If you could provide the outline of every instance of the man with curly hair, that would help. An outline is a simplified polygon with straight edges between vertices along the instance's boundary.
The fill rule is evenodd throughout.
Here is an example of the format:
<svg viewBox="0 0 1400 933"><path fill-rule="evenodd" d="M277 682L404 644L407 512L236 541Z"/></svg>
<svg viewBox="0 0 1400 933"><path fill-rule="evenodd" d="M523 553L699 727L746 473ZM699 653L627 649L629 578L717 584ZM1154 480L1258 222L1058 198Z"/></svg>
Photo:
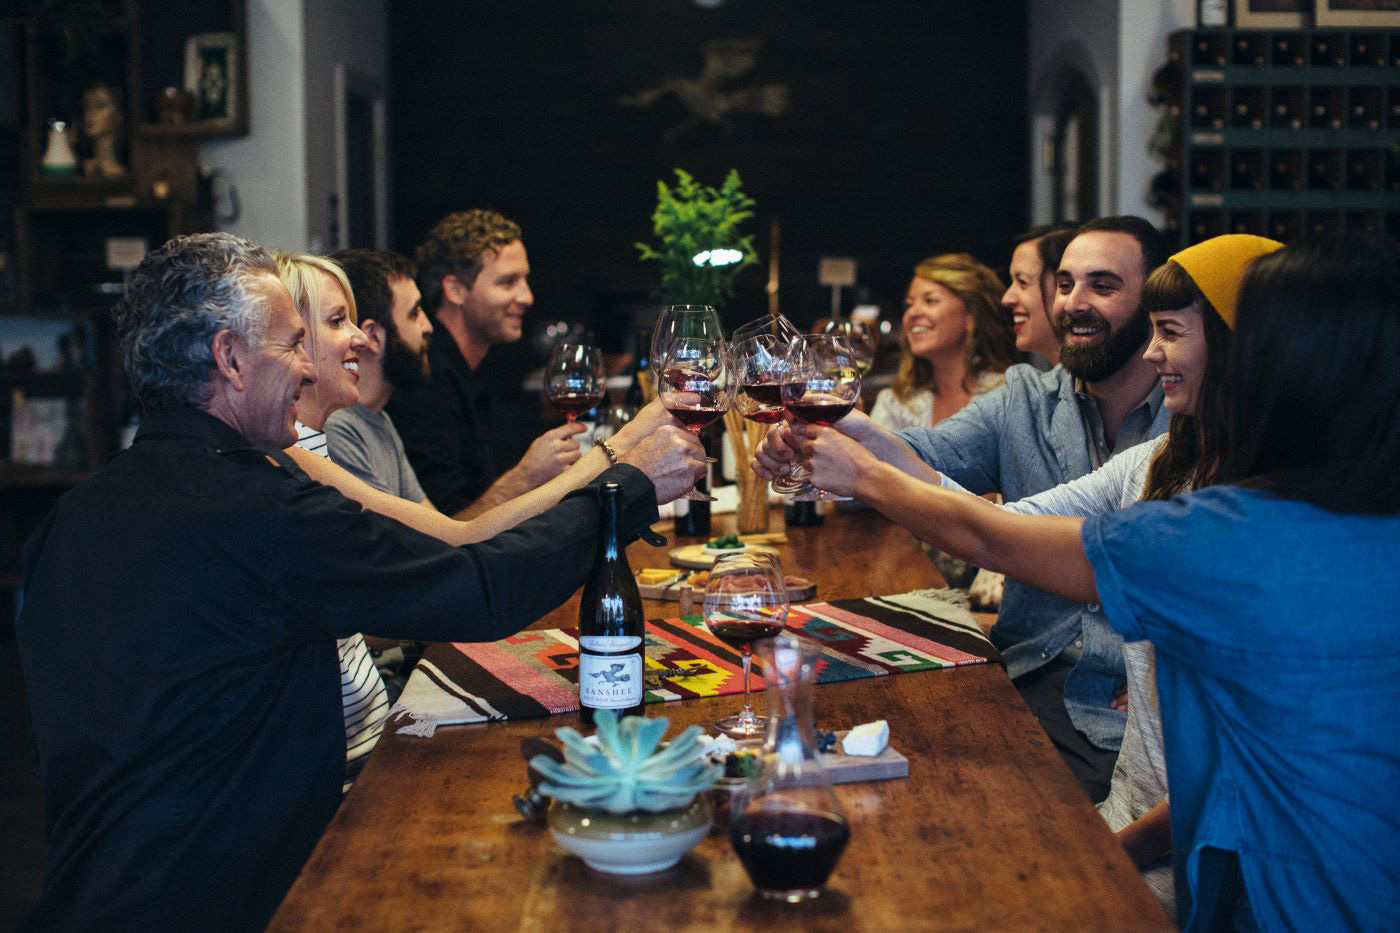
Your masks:
<svg viewBox="0 0 1400 933"><path fill-rule="evenodd" d="M566 424L537 437L519 463L502 473L493 456L489 427L490 395L475 373L492 346L521 339L523 316L534 300L528 284L529 262L518 225L492 210L471 210L451 213L437 223L417 250L418 282L424 308L432 315L436 334L428 349L431 377L425 384L398 388L385 408L396 425L424 492L439 510L466 520L552 479L580 457L575 435L585 430L581 425Z"/></svg>

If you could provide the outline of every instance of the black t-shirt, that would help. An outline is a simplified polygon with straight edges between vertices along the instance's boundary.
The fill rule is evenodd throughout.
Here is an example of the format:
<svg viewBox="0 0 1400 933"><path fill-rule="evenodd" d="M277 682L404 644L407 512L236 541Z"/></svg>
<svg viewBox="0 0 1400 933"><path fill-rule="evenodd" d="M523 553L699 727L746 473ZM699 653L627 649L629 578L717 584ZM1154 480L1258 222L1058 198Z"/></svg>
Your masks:
<svg viewBox="0 0 1400 933"><path fill-rule="evenodd" d="M29 924L38 929L244 929L264 926L339 804L345 756L335 639L357 632L424 640L493 640L518 630L562 602L583 582L593 559L597 525L596 492L587 486L540 516L480 544L455 549L361 508L255 449L224 423L200 411L148 414L133 447L62 498L26 548L26 599L17 632L48 819L45 888ZM644 475L623 465L601 475L623 485L629 535L656 521L654 491Z"/></svg>
<svg viewBox="0 0 1400 933"><path fill-rule="evenodd" d="M408 388L396 388L385 408L398 430L410 462L428 499L443 513L455 514L479 498L499 475L489 440L490 399L488 391L468 364L451 336L441 327L429 342L428 354L432 375L428 383Z"/></svg>

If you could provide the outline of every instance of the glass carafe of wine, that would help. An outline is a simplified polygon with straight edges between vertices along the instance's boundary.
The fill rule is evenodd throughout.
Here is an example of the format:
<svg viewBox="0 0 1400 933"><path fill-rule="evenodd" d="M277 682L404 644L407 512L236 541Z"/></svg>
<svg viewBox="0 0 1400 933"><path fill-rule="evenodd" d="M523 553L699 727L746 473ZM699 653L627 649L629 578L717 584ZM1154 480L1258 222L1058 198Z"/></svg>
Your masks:
<svg viewBox="0 0 1400 933"><path fill-rule="evenodd" d="M736 803L730 838L749 876L763 896L793 903L818 896L849 840L849 827L818 754L814 738L811 700L816 671L817 650L811 644L795 636L784 634L757 643L763 660L769 718L760 774Z"/></svg>

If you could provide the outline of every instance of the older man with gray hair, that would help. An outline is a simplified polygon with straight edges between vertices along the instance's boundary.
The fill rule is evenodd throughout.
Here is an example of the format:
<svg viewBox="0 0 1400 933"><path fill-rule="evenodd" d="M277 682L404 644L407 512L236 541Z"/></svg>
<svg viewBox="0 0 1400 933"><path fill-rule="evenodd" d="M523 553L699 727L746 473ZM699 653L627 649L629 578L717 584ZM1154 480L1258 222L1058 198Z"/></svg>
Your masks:
<svg viewBox="0 0 1400 933"><path fill-rule="evenodd" d="M356 632L428 640L490 640L512 634L570 596L590 568L598 527L595 485L611 481L622 488L629 537L656 520L656 502L679 496L703 467L703 451L680 429L663 427L589 485L543 514L483 543L456 549L359 508L268 453L295 441L293 403L315 379L297 312L266 251L233 235L178 237L146 257L116 315L124 362L145 414L134 446L62 499L26 548L26 601L17 629L48 819L46 886L29 924L37 928L245 929L264 926L340 801L345 754L335 639Z"/></svg>

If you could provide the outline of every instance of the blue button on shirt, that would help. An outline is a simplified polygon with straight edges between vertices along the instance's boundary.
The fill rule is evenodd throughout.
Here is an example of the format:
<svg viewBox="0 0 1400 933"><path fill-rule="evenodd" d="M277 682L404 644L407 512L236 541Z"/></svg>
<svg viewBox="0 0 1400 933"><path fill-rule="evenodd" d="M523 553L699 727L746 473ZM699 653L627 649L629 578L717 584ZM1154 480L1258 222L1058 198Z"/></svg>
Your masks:
<svg viewBox="0 0 1400 933"><path fill-rule="evenodd" d="M1169 418L1158 385L1125 418L1111 447L1105 441L1096 404L1076 379L1059 366L1043 373L1026 364L1008 368L1004 387L975 398L957 414L930 428L907 429L899 434L925 462L974 493L1000 492L1007 501L1018 500L1083 476L1115 454L1166 432ZM1117 690L1125 681L1121 639L1107 624L1100 607L1075 603L1008 579L992 638L1013 678L1030 673L1063 654L1076 662L1065 684L1065 705L1074 726L1099 748L1118 749L1127 717L1109 706Z"/></svg>

